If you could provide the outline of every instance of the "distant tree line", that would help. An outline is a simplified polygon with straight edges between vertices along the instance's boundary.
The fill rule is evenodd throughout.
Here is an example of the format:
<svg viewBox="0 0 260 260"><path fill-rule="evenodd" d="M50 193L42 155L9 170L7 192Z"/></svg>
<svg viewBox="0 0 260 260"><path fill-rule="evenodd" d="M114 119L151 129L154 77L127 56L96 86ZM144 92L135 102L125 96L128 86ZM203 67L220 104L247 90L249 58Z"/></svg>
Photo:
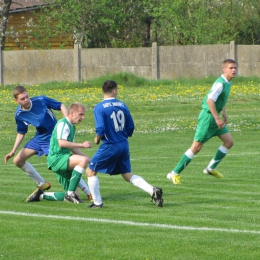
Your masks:
<svg viewBox="0 0 260 260"><path fill-rule="evenodd" d="M38 19L37 24L33 31L34 36L41 41L48 41L49 37L57 36L62 33L66 33L74 36L76 42L80 43L83 48L128 47L144 47L151 46L152 42L157 42L159 46L175 45L226 44L233 40L238 44L260 44L260 0L144 0L140 1L134 0L46 0L47 7L42 8L41 12L37 15ZM4 2L9 2L12 0L4 0ZM40 46L38 42L36 46Z"/></svg>

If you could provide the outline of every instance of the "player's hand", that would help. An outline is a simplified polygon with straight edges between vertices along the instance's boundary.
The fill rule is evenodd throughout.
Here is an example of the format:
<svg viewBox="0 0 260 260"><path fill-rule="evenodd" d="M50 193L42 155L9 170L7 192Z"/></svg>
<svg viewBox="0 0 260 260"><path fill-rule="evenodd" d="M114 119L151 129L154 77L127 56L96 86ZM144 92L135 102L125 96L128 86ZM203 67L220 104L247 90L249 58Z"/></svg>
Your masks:
<svg viewBox="0 0 260 260"><path fill-rule="evenodd" d="M7 163L10 158L14 156L14 152L11 152L4 157L5 165Z"/></svg>
<svg viewBox="0 0 260 260"><path fill-rule="evenodd" d="M82 143L84 149L85 148L91 148L92 147L92 143L88 141L86 141Z"/></svg>
<svg viewBox="0 0 260 260"><path fill-rule="evenodd" d="M216 124L217 124L219 129L220 129L224 128L225 124L225 122L219 118L216 119Z"/></svg>

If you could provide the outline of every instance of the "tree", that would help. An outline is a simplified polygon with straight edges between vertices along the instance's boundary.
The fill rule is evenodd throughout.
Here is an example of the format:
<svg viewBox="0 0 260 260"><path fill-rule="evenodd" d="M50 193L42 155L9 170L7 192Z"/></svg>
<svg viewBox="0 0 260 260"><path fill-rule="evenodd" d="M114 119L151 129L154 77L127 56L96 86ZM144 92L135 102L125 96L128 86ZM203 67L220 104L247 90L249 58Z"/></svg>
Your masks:
<svg viewBox="0 0 260 260"><path fill-rule="evenodd" d="M176 45L199 44L225 44L234 40L238 43L243 44L260 44L260 4L259 0L173 0L145 0L147 11L152 18L152 37L160 45Z"/></svg>
<svg viewBox="0 0 260 260"><path fill-rule="evenodd" d="M84 47L133 47L147 45L147 39L149 36L146 29L147 23L144 22L145 18L143 11L143 4L130 0L120 0L118 1L110 0L45 0L48 4L48 8L42 8L42 11L38 17L37 33L34 34L38 39L47 41L49 37L63 33L66 33L75 37L75 41L79 42Z"/></svg>
<svg viewBox="0 0 260 260"><path fill-rule="evenodd" d="M4 47L5 43L5 38L6 38L5 34L6 30L6 26L8 19L9 12L12 1L13 0L4 0L4 2L1 2L0 5L0 37L1 41L0 46L1 44L1 51Z"/></svg>
<svg viewBox="0 0 260 260"><path fill-rule="evenodd" d="M89 48L120 47L133 47L150 46L155 41L160 45L228 44L231 40L239 44L260 44L260 0L147 0L138 1L130 0L53 0L45 0L47 6L43 7L38 17L38 22L33 26L32 35L39 40L32 42L32 38L28 38L33 47L44 48L43 42L49 43L50 37L58 37L65 34L72 38L83 47ZM65 42L60 47L62 48Z"/></svg>

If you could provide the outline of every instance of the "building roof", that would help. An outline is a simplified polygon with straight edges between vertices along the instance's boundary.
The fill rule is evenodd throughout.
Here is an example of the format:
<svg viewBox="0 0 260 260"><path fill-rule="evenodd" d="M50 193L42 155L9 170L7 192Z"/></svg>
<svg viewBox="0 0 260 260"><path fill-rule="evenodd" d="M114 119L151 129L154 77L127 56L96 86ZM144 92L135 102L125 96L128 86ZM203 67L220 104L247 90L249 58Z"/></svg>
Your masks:
<svg viewBox="0 0 260 260"><path fill-rule="evenodd" d="M20 11L26 9L24 8L29 9L36 8L45 4L47 4L43 1L39 0L13 0L13 1L10 7L10 11L14 12L15 11Z"/></svg>

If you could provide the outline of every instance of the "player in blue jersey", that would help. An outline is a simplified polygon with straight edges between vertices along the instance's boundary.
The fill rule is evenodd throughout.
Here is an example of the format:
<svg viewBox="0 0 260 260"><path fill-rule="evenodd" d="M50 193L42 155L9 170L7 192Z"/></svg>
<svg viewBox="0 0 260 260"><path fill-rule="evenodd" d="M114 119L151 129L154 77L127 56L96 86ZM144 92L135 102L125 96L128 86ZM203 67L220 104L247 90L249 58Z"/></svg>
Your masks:
<svg viewBox="0 0 260 260"><path fill-rule="evenodd" d="M220 179L224 176L215 169L226 155L229 149L233 146L234 142L226 124L227 124L227 119L225 106L229 95L232 83L231 80L236 76L236 62L230 58L223 61L222 68L223 74L216 80L211 89L202 101L202 109L198 118L198 123L192 145L183 155L175 168L171 172L167 174L167 178L175 184L180 184L180 174L202 148L207 141L214 136L218 136L223 143L218 149L215 155L208 165L202 172ZM218 115L222 112L223 119Z"/></svg>
<svg viewBox="0 0 260 260"><path fill-rule="evenodd" d="M127 106L120 100L116 99L118 92L118 87L116 81L108 80L102 84L102 89L104 96L104 100L95 106L94 111L96 134L94 141L97 144L102 143L97 151L91 160L89 165L86 171L88 179L88 183L93 199L93 203L88 207L93 208L97 208L104 207L100 193L99 184L99 180L97 176L97 172L106 173L112 175L122 174L122 176L126 181L130 182L135 186L150 194L158 207L162 207L163 205L162 193L163 193L161 188L154 187L147 183L142 177L135 175L131 172L130 155L128 140L128 137L131 137L134 131L134 123L130 112Z"/></svg>
<svg viewBox="0 0 260 260"><path fill-rule="evenodd" d="M40 156L43 155L48 155L51 135L57 121L52 111L53 110L60 110L64 116L67 116L68 111L65 105L53 99L43 96L39 96L30 98L26 89L22 86L16 86L13 90L13 96L17 104L19 104L14 114L17 127L17 136L12 151L5 156L5 163L7 163L10 158L14 156L16 152L23 140L28 130L28 126L32 125L36 127L36 133L34 137L25 144L25 145L15 157L13 161L16 166L22 170L32 179L37 183L38 187L28 198L29 198L40 188L45 191L51 188L51 184L45 180L27 160L34 155ZM83 183L80 189L84 189L87 185Z"/></svg>

